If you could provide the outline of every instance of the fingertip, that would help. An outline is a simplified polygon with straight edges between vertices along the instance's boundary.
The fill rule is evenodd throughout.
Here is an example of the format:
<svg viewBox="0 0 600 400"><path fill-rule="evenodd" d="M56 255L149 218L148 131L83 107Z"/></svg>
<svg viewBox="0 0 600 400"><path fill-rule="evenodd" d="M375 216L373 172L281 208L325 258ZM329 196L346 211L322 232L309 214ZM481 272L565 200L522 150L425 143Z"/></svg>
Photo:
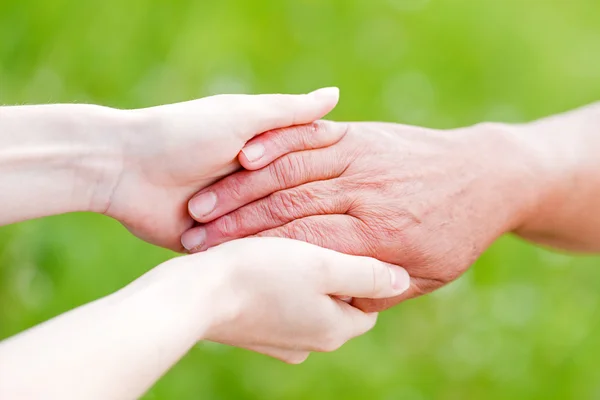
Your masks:
<svg viewBox="0 0 600 400"><path fill-rule="evenodd" d="M222 97L223 107L230 109L231 113L240 115L236 122L246 127L239 132L242 139L247 140L261 133L274 129L309 123L321 118L331 111L337 104L339 100L339 87L327 87L305 94L269 94L249 96L240 95L228 97Z"/></svg>
<svg viewBox="0 0 600 400"><path fill-rule="evenodd" d="M244 169L252 171L260 169L269 163L265 156L260 158L256 160L250 160L246 151L246 147L239 152L238 156L238 160L240 164ZM253 146L252 144L248 146Z"/></svg>
<svg viewBox="0 0 600 400"><path fill-rule="evenodd" d="M258 161L265 156L266 150L265 146L259 141L253 141L248 143L243 147L241 151L245 157L250 163L254 163Z"/></svg>
<svg viewBox="0 0 600 400"><path fill-rule="evenodd" d="M323 101L331 102L335 103L339 102L340 90L338 87L333 86L331 87L326 87L315 90L309 93L308 95L316 99Z"/></svg>
<svg viewBox="0 0 600 400"><path fill-rule="evenodd" d="M240 164L242 167L243 168L247 170L254 170L252 163L248 160L242 148L238 155L238 160Z"/></svg>
<svg viewBox="0 0 600 400"><path fill-rule="evenodd" d="M217 195L211 191L196 193L188 202L188 213L194 220L201 223L206 223L217 217L213 215L217 205Z"/></svg>
<svg viewBox="0 0 600 400"><path fill-rule="evenodd" d="M410 286L410 276L407 271L403 268L399 266L392 264L386 263L388 270L390 274L390 278L392 289L394 293L393 296L399 295L405 292Z"/></svg>
<svg viewBox="0 0 600 400"><path fill-rule="evenodd" d="M238 155L238 160L242 167L248 170L258 170L268 165L275 160L290 153L323 148L331 146L339 142L346 134L349 126L345 123L336 122L325 120L318 120L311 123L299 125L281 129L277 129L266 132L254 138L247 143Z"/></svg>
<svg viewBox="0 0 600 400"><path fill-rule="evenodd" d="M327 113L330 111L338 104L340 95L340 89L337 87L327 87L318 89L308 94L308 96L318 101L323 104L324 110L323 112Z"/></svg>
<svg viewBox="0 0 600 400"><path fill-rule="evenodd" d="M194 227L183 233L181 237L181 244L188 253L192 253L199 252L202 248L206 240L206 233L204 229L200 227Z"/></svg>

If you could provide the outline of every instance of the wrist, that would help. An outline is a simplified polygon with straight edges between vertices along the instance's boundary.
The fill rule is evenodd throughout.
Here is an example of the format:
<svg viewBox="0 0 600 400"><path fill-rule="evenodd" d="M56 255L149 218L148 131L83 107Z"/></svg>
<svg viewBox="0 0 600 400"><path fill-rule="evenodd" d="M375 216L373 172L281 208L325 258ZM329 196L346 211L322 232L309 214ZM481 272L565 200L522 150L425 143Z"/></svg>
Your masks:
<svg viewBox="0 0 600 400"><path fill-rule="evenodd" d="M0 107L0 189L6 194L0 202L3 212L0 216L0 224L10 223L33 218L75 211L97 211L106 201L108 188L119 173L121 153L120 139L122 130L119 111L92 105L61 105L48 105Z"/></svg>
<svg viewBox="0 0 600 400"><path fill-rule="evenodd" d="M112 154L119 154L109 162L110 167L95 191L96 197L92 211L104 214L121 222L126 225L132 210L138 207L139 195L141 180L153 174L153 167L161 171L164 169L156 166L162 161L163 153L167 151L168 143L158 134L160 123L159 119L145 109L133 109L131 110L111 110L107 115L106 125L112 126L113 135L116 142L114 148L118 150Z"/></svg>
<svg viewBox="0 0 600 400"><path fill-rule="evenodd" d="M187 304L191 305L191 311L197 318L195 329L197 341L204 340L226 342L229 330L244 312L244 305L243 296L235 287L236 276L235 271L238 263L239 255L226 250L231 247L216 246L204 252L180 257L175 261L179 264L181 273L178 274L179 290L188 299Z"/></svg>
<svg viewBox="0 0 600 400"><path fill-rule="evenodd" d="M576 201L596 197L592 192L597 185L596 172L600 166L598 162L597 153L600 146L600 136L586 134L586 118L591 115L581 115L576 111L546 118L519 126L522 137L535 152L541 172L533 178L538 181L536 185L542 188L535 207L523 222L515 231L525 238L554 246L571 247L560 240L555 243L556 235L561 236L561 231L569 231L569 227L578 220L582 210L593 209L584 201Z"/></svg>
<svg viewBox="0 0 600 400"><path fill-rule="evenodd" d="M222 291L223 274L219 273L225 265L208 252L177 257L163 263L136 280L121 291L125 297L129 297L133 294L151 315L157 324L169 327L180 340L187 341L192 345L196 342L205 339L214 326L218 324L222 315L223 303L220 299L224 297Z"/></svg>
<svg viewBox="0 0 600 400"><path fill-rule="evenodd" d="M117 186L123 172L126 137L131 129L131 119L127 111L92 105L69 105L67 110L72 116L68 120L75 141L79 146L80 151L74 166L76 171L74 175L76 182L82 190L74 192L78 195L79 211L87 211L99 213L104 213L109 208L114 191Z"/></svg>
<svg viewBox="0 0 600 400"><path fill-rule="evenodd" d="M41 126L40 132L34 131L31 140L37 142L42 150L39 167L47 171L62 194L58 199L64 202L62 212L83 211L101 212L109 202L111 191L121 172L122 161L123 135L127 128L124 112L114 109L95 105L77 104L31 106L21 118L29 118Z"/></svg>
<svg viewBox="0 0 600 400"><path fill-rule="evenodd" d="M490 217L497 218L498 230L500 234L512 231L520 227L536 215L548 194L552 189L553 181L548 164L548 155L540 148L535 136L530 133L525 126L499 123L482 123L464 129L468 138L466 144L473 149L471 156L477 161L473 164L483 172L486 176L482 178L484 188L487 194L485 200L490 206L488 210Z"/></svg>

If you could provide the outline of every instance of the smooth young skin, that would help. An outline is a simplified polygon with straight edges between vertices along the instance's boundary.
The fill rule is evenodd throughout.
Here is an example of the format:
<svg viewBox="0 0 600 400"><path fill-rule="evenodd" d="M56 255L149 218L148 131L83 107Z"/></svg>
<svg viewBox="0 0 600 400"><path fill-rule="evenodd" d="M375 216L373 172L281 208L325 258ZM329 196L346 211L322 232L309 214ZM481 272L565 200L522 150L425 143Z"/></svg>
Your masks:
<svg viewBox="0 0 600 400"><path fill-rule="evenodd" d="M220 95L187 102L136 110L118 110L90 105L57 105L0 107L0 206L0 225L50 215L76 211L92 211L106 214L120 221L137 236L151 243L181 251L180 235L194 224L187 212L187 202L194 193L239 168L237 155L249 139L268 130L312 122L322 117L335 107L339 97L338 88L325 88L307 95ZM319 146L332 144L340 138L323 135Z"/></svg>
<svg viewBox="0 0 600 400"><path fill-rule="evenodd" d="M132 399L140 396L199 340L210 340L263 352L291 363L303 362L311 351L333 351L350 339L366 332L375 324L377 315L365 313L330 295L377 298L397 295L410 286L406 270L372 259L346 255L298 241L272 238L268 239L241 239L214 248L204 253L176 258L164 263L116 293L71 311L0 343L0 399Z"/></svg>
<svg viewBox="0 0 600 400"><path fill-rule="evenodd" d="M303 136L307 130L347 132L342 140L326 148L289 154L256 171L242 171L228 177L201 192L190 201L189 210L196 220L204 224L185 233L181 240L189 250L199 251L229 240L250 235L295 238L350 254L370 256L405 267L411 276L411 288L400 297L382 300L356 300L352 303L368 311L385 309L403 300L427 293L457 278L503 233L514 231L528 239L560 248L587 251L600 250L600 138L600 103L580 110L524 125L482 124L462 129L442 131L392 124L323 122L307 127L292 128ZM270 141L285 142L290 130L280 130L271 134ZM217 197L212 209L200 207L205 196ZM240 159L247 169L256 169L248 159ZM276 156L261 160L261 166ZM252 142L268 140L266 135Z"/></svg>

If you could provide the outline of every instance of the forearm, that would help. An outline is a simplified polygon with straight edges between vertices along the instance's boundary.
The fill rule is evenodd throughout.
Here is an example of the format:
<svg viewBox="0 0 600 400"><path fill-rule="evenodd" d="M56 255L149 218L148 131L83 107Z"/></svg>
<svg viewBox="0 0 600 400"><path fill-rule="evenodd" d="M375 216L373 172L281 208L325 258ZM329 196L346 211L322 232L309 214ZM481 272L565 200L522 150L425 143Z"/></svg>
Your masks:
<svg viewBox="0 0 600 400"><path fill-rule="evenodd" d="M519 128L527 138L542 167L539 176L531 176L531 186L540 188L538 201L515 232L530 240L543 244L568 250L583 251L600 251L600 102L587 107L527 124Z"/></svg>
<svg viewBox="0 0 600 400"><path fill-rule="evenodd" d="M38 217L76 211L101 211L120 166L120 148L121 112L113 109L89 105L43 105L39 106L22 106L0 107L0 194L0 225Z"/></svg>
<svg viewBox="0 0 600 400"><path fill-rule="evenodd" d="M205 300L209 295L209 279L199 275L203 269L198 265L170 261L160 266L118 292L64 314L0 343L0 398L121 399L132 399L140 396L200 339L208 323L209 306Z"/></svg>

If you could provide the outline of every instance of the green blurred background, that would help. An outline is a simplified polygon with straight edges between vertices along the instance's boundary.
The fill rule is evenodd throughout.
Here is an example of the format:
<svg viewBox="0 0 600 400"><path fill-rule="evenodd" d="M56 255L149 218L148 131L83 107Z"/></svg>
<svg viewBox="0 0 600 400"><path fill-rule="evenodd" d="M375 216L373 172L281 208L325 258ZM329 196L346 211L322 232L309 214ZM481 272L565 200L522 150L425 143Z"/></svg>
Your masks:
<svg viewBox="0 0 600 400"><path fill-rule="evenodd" d="M330 118L341 120L386 120L446 129L487 120L521 122L600 100L600 3L596 0L369 0L142 1L0 0L0 104L90 102L129 109L226 92L306 92L321 86L336 85L341 88L341 102ZM508 237L493 246L462 279L435 294L403 304L383 314L373 332L353 341L334 354L315 354L302 366L289 366L254 353L212 344L200 344L148 393L146 399L418 399L600 398L600 271L598 258L553 254ZM135 240L117 222L98 216L77 213L0 228L0 338L4 338L62 312L115 290L173 254Z"/></svg>

